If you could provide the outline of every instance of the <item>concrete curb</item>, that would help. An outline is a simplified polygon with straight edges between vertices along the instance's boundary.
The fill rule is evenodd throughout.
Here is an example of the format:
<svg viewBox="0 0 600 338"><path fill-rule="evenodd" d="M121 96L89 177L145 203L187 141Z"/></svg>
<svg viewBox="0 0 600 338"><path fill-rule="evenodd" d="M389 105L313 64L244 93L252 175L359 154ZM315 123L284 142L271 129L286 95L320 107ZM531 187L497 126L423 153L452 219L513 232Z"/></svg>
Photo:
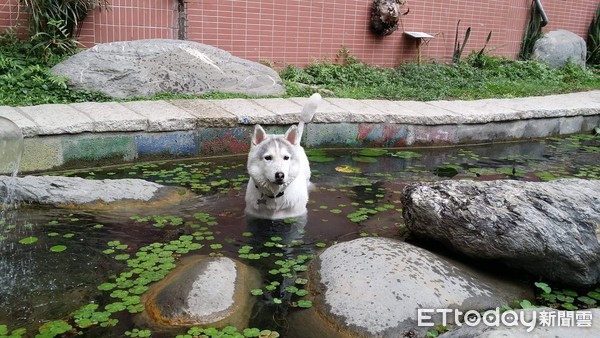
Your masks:
<svg viewBox="0 0 600 338"><path fill-rule="evenodd" d="M154 158L168 158L242 152L247 151L253 124L282 126L297 123L300 110L306 98L273 99L187 100L61 104L20 107L0 106L0 115L13 121L21 128L25 137L25 152L21 167L22 172L42 171L62 167L79 167ZM362 100L327 98L323 100L312 123L307 125L304 136L306 147L350 146L355 147L398 147L424 145L493 142L543 137L589 131L600 125L600 91L584 92L549 96L507 99L491 99L468 101L432 101L428 102L408 101Z"/></svg>

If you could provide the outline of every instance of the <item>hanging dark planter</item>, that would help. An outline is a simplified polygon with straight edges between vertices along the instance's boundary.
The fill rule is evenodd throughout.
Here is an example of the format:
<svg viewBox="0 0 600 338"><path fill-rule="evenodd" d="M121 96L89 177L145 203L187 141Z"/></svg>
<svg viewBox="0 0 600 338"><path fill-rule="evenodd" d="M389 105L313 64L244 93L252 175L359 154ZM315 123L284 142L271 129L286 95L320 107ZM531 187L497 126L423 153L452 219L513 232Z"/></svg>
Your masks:
<svg viewBox="0 0 600 338"><path fill-rule="evenodd" d="M383 36L389 35L398 29L398 24L400 16L408 14L408 9L405 13L401 13L401 7L405 4L406 0L374 0L371 11L371 29L376 35Z"/></svg>

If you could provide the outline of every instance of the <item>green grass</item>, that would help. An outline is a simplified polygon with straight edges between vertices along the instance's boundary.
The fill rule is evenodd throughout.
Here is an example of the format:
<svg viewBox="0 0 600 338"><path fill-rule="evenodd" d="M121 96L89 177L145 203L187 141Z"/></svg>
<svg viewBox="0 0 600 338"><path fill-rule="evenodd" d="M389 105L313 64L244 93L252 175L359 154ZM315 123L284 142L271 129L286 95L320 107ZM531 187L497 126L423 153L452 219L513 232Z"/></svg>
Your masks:
<svg viewBox="0 0 600 338"><path fill-rule="evenodd" d="M297 85L301 83L317 86L332 91L334 96L361 99L429 100L452 99L469 100L487 98L506 98L563 93L600 88L600 73L596 70L584 71L575 66L571 65L555 70L544 64L532 61L514 61L497 57L483 56L478 58L473 54L458 65L451 65L436 63L418 65L410 62L393 69L375 67L359 62L343 65L322 62L314 63L303 69L289 66L280 73L288 88L288 95L297 96L306 96L310 90Z"/></svg>
<svg viewBox="0 0 600 338"><path fill-rule="evenodd" d="M557 70L533 61L516 61L484 55L477 57L475 53L456 65L438 63L424 64L407 63L394 68L382 68L359 62L352 56L343 65L325 61L315 62L304 68L289 66L279 72L287 89L286 97L308 96L318 89L326 90L324 96L361 99L426 100L455 99L468 100L486 98L506 98L554 94L596 89L600 89L600 67L584 71L575 66L568 66ZM76 91L70 88L66 79L54 76L49 69L69 55L61 55L32 53L31 42L17 40L12 32L6 32L0 36L0 105L21 106L55 103L95 102L118 101L102 94L85 91ZM201 98L210 99L247 98L251 96L238 94L212 93L201 95L186 95L163 93L150 99L182 99Z"/></svg>

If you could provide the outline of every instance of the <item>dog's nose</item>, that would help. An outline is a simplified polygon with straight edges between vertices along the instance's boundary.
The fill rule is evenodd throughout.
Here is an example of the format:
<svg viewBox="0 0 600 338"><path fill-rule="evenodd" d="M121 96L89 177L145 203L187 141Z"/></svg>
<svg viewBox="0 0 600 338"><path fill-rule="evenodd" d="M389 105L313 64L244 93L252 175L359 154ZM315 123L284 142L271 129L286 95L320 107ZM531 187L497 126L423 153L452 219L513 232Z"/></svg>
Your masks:
<svg viewBox="0 0 600 338"><path fill-rule="evenodd" d="M283 183L283 181L285 177L284 173L282 172L276 172L275 175L275 179L276 183Z"/></svg>

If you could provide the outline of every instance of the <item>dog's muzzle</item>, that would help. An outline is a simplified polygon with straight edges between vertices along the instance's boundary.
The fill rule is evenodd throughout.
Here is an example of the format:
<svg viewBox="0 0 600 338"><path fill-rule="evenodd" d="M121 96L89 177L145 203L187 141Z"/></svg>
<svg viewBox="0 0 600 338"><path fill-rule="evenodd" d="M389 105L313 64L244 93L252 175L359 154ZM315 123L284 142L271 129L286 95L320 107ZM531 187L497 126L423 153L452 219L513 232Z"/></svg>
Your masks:
<svg viewBox="0 0 600 338"><path fill-rule="evenodd" d="M282 172L276 172L275 175L275 183L279 185L280 185L284 184L285 174Z"/></svg>

